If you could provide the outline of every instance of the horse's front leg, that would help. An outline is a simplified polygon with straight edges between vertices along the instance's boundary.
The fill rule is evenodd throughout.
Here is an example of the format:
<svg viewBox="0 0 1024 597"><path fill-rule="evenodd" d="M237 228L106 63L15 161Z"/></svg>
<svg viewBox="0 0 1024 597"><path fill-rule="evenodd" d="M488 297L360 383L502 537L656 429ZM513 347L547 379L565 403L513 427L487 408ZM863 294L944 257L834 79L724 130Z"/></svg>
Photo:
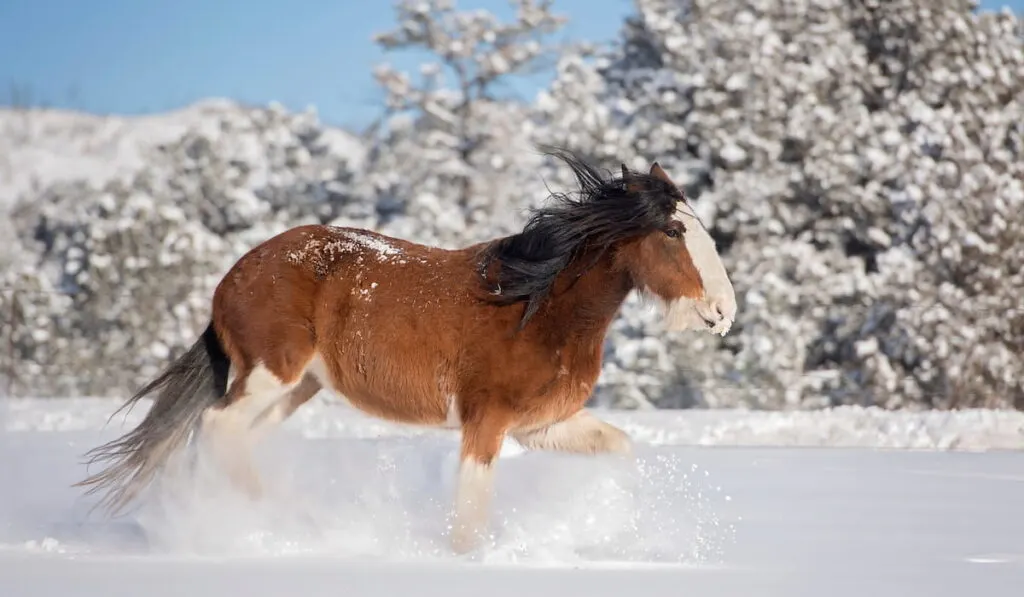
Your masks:
<svg viewBox="0 0 1024 597"><path fill-rule="evenodd" d="M555 451L584 454L614 453L627 455L632 452L632 443L628 435L620 429L596 417L582 408L569 418L546 426L524 430L516 430L511 433L512 437L526 449Z"/></svg>
<svg viewBox="0 0 1024 597"><path fill-rule="evenodd" d="M489 412L468 418L462 426L461 454L455 500L451 539L452 549L457 553L465 553L476 548L486 533L494 482L494 466L511 419L503 414Z"/></svg>

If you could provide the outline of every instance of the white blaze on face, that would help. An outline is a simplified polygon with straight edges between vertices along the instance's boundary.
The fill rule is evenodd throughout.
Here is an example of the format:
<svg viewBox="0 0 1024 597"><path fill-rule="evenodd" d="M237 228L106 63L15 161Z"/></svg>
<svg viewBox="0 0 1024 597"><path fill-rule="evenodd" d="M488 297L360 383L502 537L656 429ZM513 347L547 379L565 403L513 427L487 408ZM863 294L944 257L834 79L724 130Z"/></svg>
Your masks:
<svg viewBox="0 0 1024 597"><path fill-rule="evenodd" d="M684 240L691 258L702 279L706 296L699 300L684 298L676 300L668 305L666 319L668 327L673 330L702 329L725 336L735 319L737 308L734 290L724 266L719 256L713 240L700 221L693 214L692 208L681 201L674 217L685 226Z"/></svg>

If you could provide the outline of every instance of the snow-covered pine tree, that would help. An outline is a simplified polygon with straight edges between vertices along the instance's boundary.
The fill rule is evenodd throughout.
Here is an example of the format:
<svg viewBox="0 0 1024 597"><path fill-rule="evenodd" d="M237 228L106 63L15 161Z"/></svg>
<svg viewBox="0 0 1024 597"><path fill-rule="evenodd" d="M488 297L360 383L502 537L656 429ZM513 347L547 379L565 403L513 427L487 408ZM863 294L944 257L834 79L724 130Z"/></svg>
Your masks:
<svg viewBox="0 0 1024 597"><path fill-rule="evenodd" d="M576 149L585 147L603 157L642 163L657 159L679 176L717 238L734 277L741 302L739 326L717 345L687 336L650 343L637 311L628 312L614 345L625 353L631 335L669 364L651 386L680 386L676 372L684 371L696 403L781 407L855 403L890 406L1021 405L1023 370L1019 217L1021 202L1024 57L1019 20L1011 14L976 14L976 3L966 0L796 0L747 2L638 0L638 14L627 23L621 42L594 66L569 56L562 62L559 79L541 103L552 133ZM639 373L647 363L614 357L610 367ZM674 390L654 394L658 405L680 394Z"/></svg>
<svg viewBox="0 0 1024 597"><path fill-rule="evenodd" d="M459 11L450 0L403 0L396 4L398 27L375 38L387 50L420 50L433 58L422 66L419 80L386 64L376 67L375 76L386 94L387 111L371 147L366 172L383 217L382 228L385 232L445 246L458 245L513 231L517 215L545 189L535 170L541 159L531 141L532 118L529 104L501 93L515 76L530 74L552 55L556 47L549 39L566 20L552 12L550 0L512 0L515 18L505 23L486 10Z"/></svg>

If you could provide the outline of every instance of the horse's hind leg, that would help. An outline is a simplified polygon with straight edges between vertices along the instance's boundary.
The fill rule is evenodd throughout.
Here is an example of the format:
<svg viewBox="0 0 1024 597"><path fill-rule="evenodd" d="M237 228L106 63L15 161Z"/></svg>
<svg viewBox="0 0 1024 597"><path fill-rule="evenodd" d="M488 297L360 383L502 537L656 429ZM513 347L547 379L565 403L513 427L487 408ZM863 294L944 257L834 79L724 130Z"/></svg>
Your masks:
<svg viewBox="0 0 1024 597"><path fill-rule="evenodd" d="M300 383L258 415L251 426L257 440L263 437L266 433L285 420L298 408L313 397L323 387L313 374L306 373Z"/></svg>
<svg viewBox="0 0 1024 597"><path fill-rule="evenodd" d="M233 484L254 499L262 495L262 487L252 462L251 452L255 438L251 429L253 424L261 414L293 389L299 385L299 380L289 383L284 382L261 364L251 369L240 371L230 386L223 405L209 408L204 412L202 433L212 451L212 457Z"/></svg>
<svg viewBox="0 0 1024 597"><path fill-rule="evenodd" d="M512 437L525 448L532 450L543 450L585 454L596 454L605 453L628 454L632 452L632 442L624 431L596 417L587 411L580 410L567 419L545 426L528 430L516 430L511 433Z"/></svg>

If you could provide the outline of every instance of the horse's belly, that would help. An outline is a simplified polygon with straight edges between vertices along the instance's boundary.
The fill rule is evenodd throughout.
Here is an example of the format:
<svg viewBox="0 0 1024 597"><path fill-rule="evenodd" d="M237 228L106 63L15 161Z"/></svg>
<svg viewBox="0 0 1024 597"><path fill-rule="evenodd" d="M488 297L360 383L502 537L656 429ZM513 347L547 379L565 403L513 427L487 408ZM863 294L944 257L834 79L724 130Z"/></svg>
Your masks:
<svg viewBox="0 0 1024 597"><path fill-rule="evenodd" d="M403 367L389 358L363 359L342 355L333 359L325 358L318 353L309 369L310 373L317 377L323 387L330 390L355 408L369 415L399 423L448 427L453 426L451 410L454 406L454 400L444 394L437 383L431 383L429 376L419 373L415 367Z"/></svg>

